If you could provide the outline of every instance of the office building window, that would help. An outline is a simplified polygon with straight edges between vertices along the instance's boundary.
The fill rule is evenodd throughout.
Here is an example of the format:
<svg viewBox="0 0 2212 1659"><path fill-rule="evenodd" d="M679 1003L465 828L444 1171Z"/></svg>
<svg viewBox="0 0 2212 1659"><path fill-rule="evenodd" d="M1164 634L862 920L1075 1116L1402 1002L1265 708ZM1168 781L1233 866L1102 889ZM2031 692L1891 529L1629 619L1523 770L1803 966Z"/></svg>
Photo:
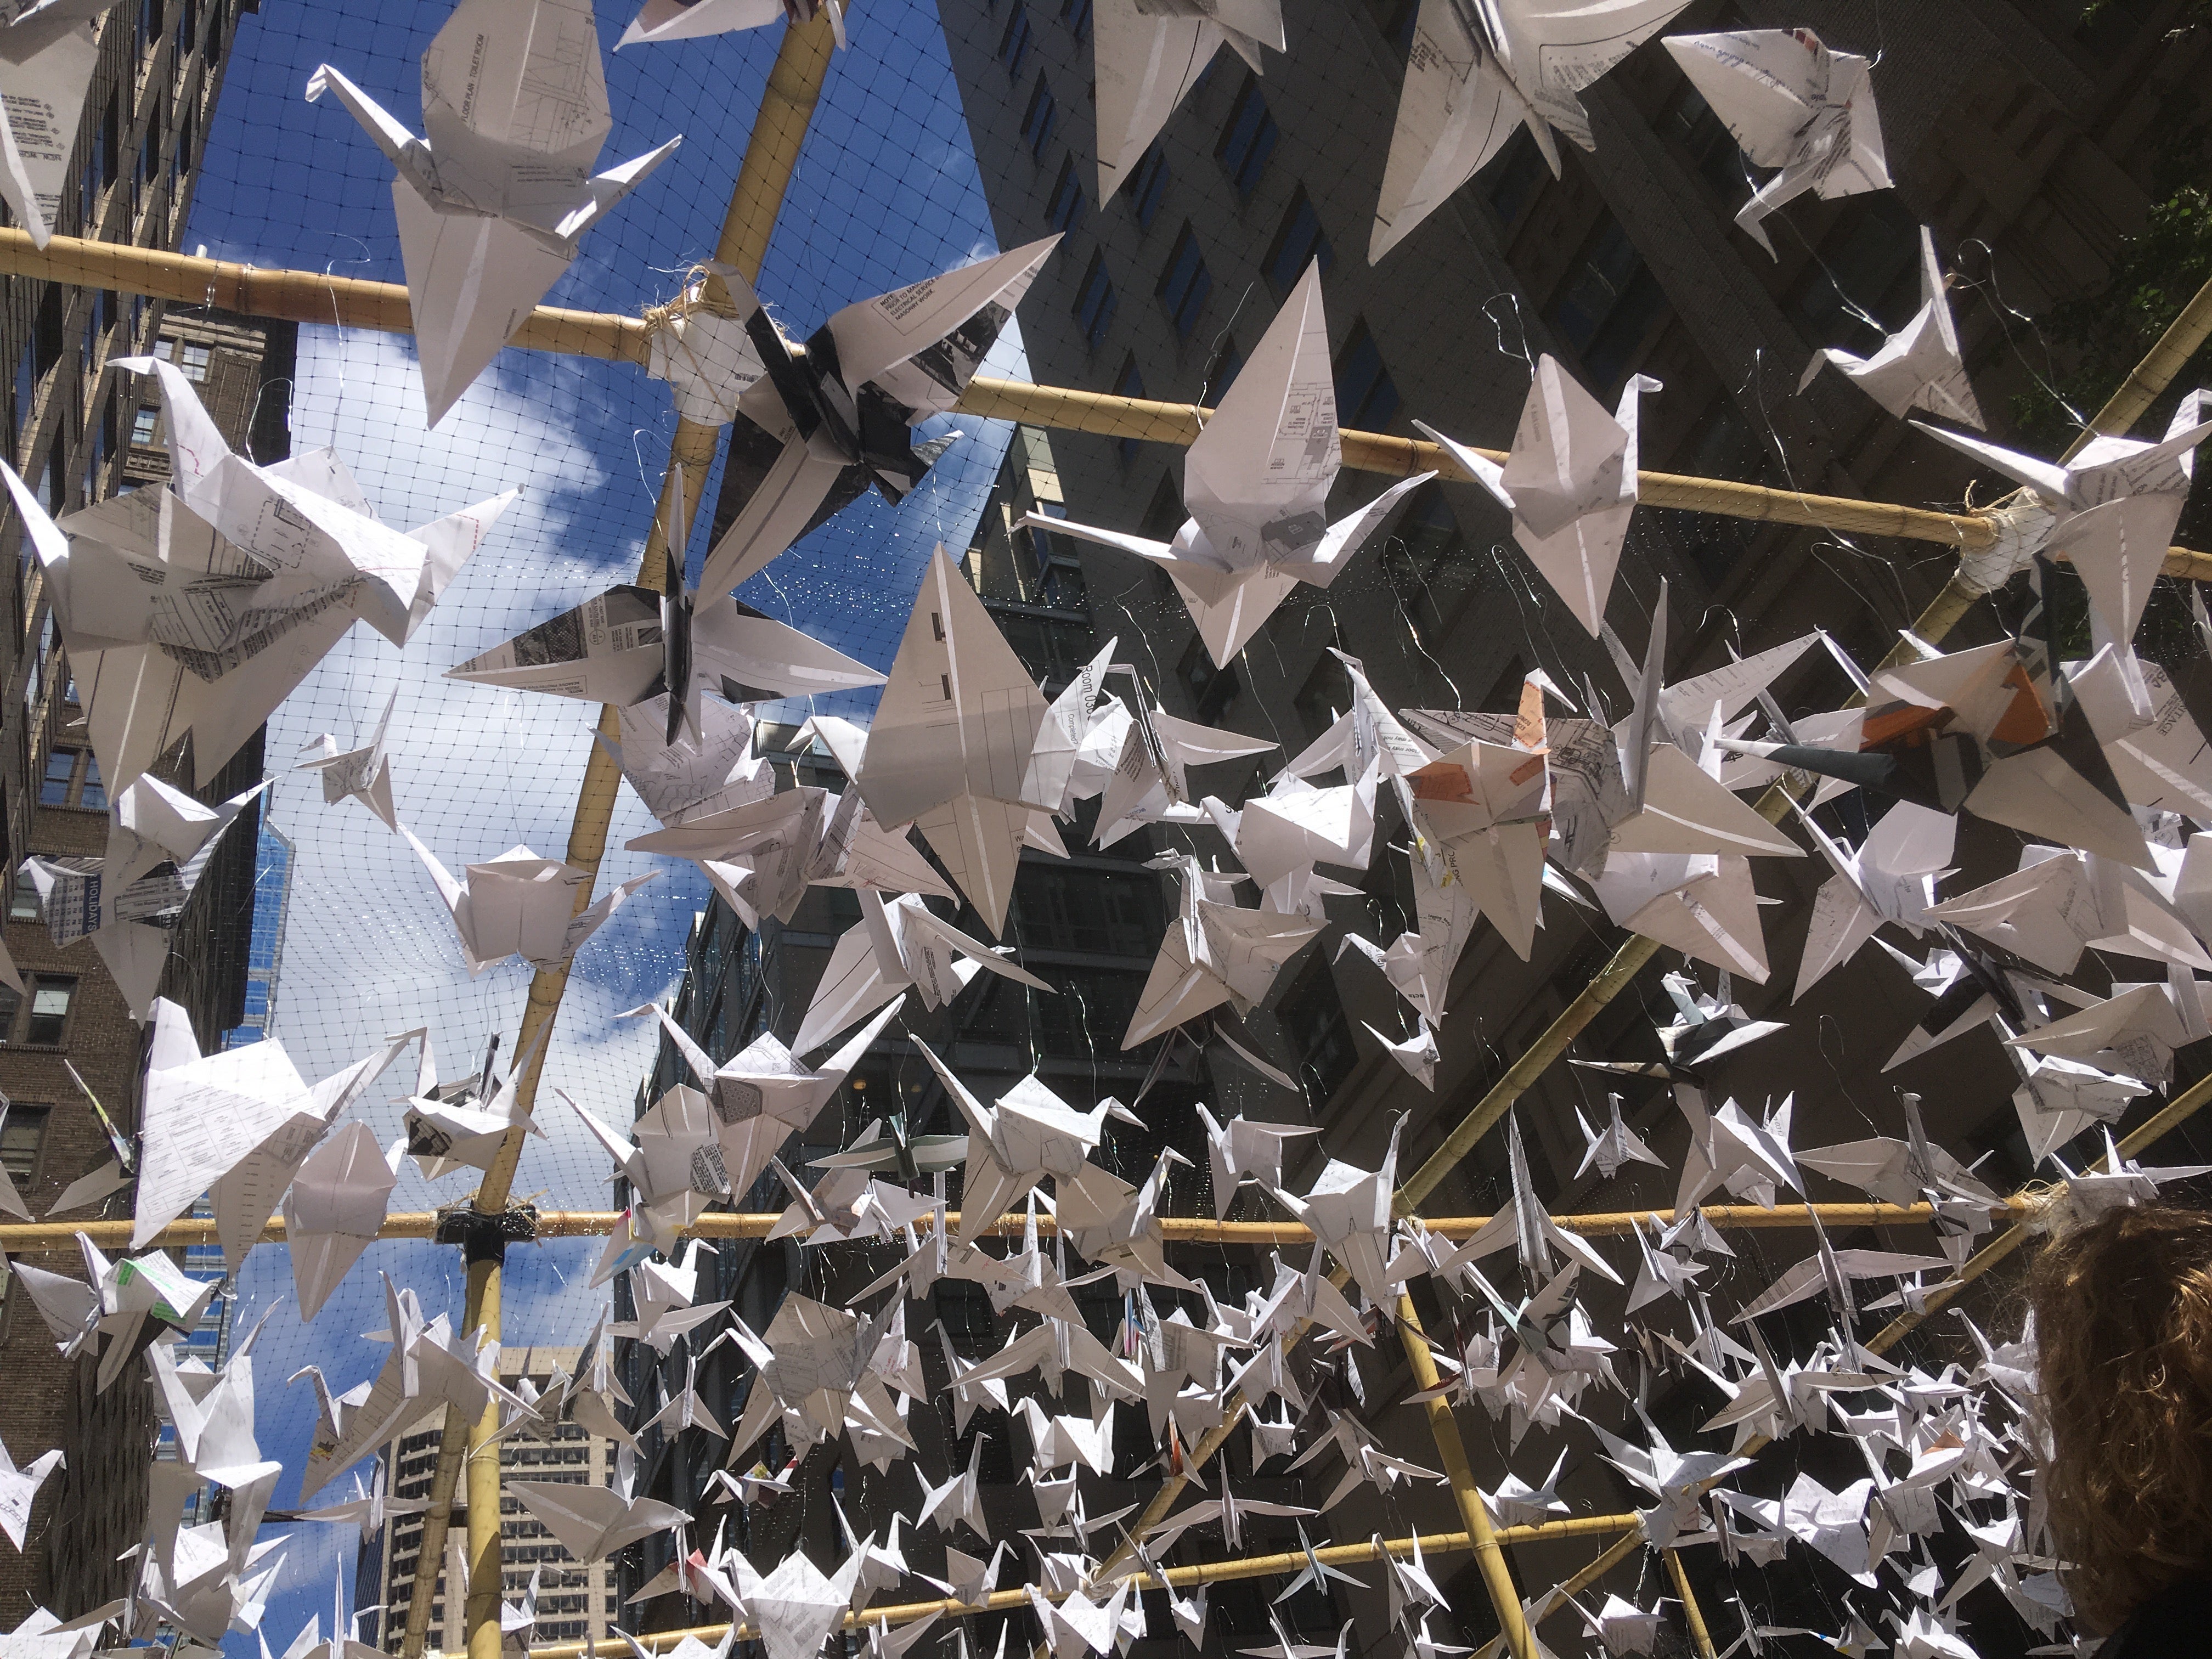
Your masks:
<svg viewBox="0 0 2212 1659"><path fill-rule="evenodd" d="M1241 690L1241 679L1234 667L1217 668L1201 637L1194 636L1179 665L1179 675L1191 694L1199 720L1210 724L1218 720Z"/></svg>
<svg viewBox="0 0 2212 1659"><path fill-rule="evenodd" d="M1516 229L1550 177L1548 165L1525 126L1516 132L1493 164L1492 176L1487 188L1487 198L1509 235Z"/></svg>
<svg viewBox="0 0 2212 1659"><path fill-rule="evenodd" d="M76 808L88 811L106 811L108 802L95 757L90 750L56 750L49 753L40 785L40 803L42 806Z"/></svg>
<svg viewBox="0 0 2212 1659"><path fill-rule="evenodd" d="M1145 381L1132 352L1127 358L1114 388L1116 396L1142 399L1146 395ZM1118 448L1121 458L1125 465L1133 460L1138 452L1140 440L1132 437L1124 437L1119 441Z"/></svg>
<svg viewBox="0 0 2212 1659"><path fill-rule="evenodd" d="M1356 321L1334 368L1340 425L1352 429L1373 430L1385 427L1400 407L1400 398L1369 328L1362 319Z"/></svg>
<svg viewBox="0 0 2212 1659"><path fill-rule="evenodd" d="M1081 221L1086 204L1073 152L1065 158L1048 205L1047 219L1055 230L1064 234L1072 232Z"/></svg>
<svg viewBox="0 0 2212 1659"><path fill-rule="evenodd" d="M1409 53L1417 26L1420 0L1368 0L1369 9L1379 30L1402 58Z"/></svg>
<svg viewBox="0 0 2212 1659"><path fill-rule="evenodd" d="M1249 198L1261 176L1280 136L1262 94L1258 77L1248 73L1217 146L1217 155L1240 198Z"/></svg>
<svg viewBox="0 0 2212 1659"><path fill-rule="evenodd" d="M1188 339L1194 331L1211 292L1212 281L1191 224L1186 222L1171 251L1156 290L1180 337Z"/></svg>
<svg viewBox="0 0 2212 1659"><path fill-rule="evenodd" d="M1141 228L1148 228L1161 206L1168 178L1167 163L1157 142L1143 153L1121 188Z"/></svg>
<svg viewBox="0 0 2212 1659"><path fill-rule="evenodd" d="M1039 159L1054 129L1056 108L1053 94L1046 80L1041 73L1023 119L1022 132L1034 155Z"/></svg>
<svg viewBox="0 0 2212 1659"><path fill-rule="evenodd" d="M1317 260L1325 276L1333 264L1334 253L1306 189L1301 184L1285 215L1266 266L1269 284L1280 299L1301 279L1309 264Z"/></svg>
<svg viewBox="0 0 2212 1659"><path fill-rule="evenodd" d="M1607 214L1591 237L1580 260L1570 270L1545 313L1558 334L1580 355L1588 380L1600 392L1619 384L1662 310L1664 295L1619 222Z"/></svg>
<svg viewBox="0 0 2212 1659"><path fill-rule="evenodd" d="M1311 1105L1317 1109L1352 1071L1358 1054L1326 957L1316 952L1274 1010L1284 1036L1298 1055L1298 1073L1308 1089Z"/></svg>
<svg viewBox="0 0 2212 1659"><path fill-rule="evenodd" d="M27 872L18 872L12 895L9 921L37 921L40 913L40 899L35 884Z"/></svg>
<svg viewBox="0 0 2212 1659"><path fill-rule="evenodd" d="M1888 331L1877 319L1893 288L1901 289L1899 322L1919 303L1918 282L1904 280L1917 269L1918 226L1911 216L1882 192L1852 198L1814 251L1813 263L1791 298L1791 308L1807 339L1814 345L1876 345L1875 335Z"/></svg>
<svg viewBox="0 0 2212 1659"><path fill-rule="evenodd" d="M1063 0L1060 15L1062 20L1079 43L1087 42L1091 34L1093 5L1093 0Z"/></svg>
<svg viewBox="0 0 2212 1659"><path fill-rule="evenodd" d="M1088 345L1095 349L1100 343L1111 320L1117 303L1113 285L1104 267L1102 252L1096 251L1080 287L1073 309Z"/></svg>
<svg viewBox="0 0 2212 1659"><path fill-rule="evenodd" d="M1011 80L1018 80L1031 42L1031 28L1025 7L1018 6L1010 19L1000 43L999 54L1006 65Z"/></svg>
<svg viewBox="0 0 2212 1659"><path fill-rule="evenodd" d="M1433 586L1468 564L1468 545L1458 522L1440 486L1433 482L1415 491L1404 507L1396 529L1384 544L1378 561L1386 579L1401 604L1410 608L1424 602L1434 605Z"/></svg>
<svg viewBox="0 0 2212 1659"><path fill-rule="evenodd" d="M28 999L0 987L0 1039L15 1045L58 1048L65 1044L77 981L74 976L40 974L30 977Z"/></svg>
<svg viewBox="0 0 2212 1659"><path fill-rule="evenodd" d="M1661 134L1680 146L1694 173L1720 204L1732 213L1751 193L1752 185L1738 143L1692 84L1686 82L1656 125Z"/></svg>
<svg viewBox="0 0 2212 1659"><path fill-rule="evenodd" d="M155 443L160 412L158 406L141 406L135 413L131 441L133 447L150 447Z"/></svg>
<svg viewBox="0 0 2212 1659"><path fill-rule="evenodd" d="M0 1121L0 1164L20 1190L38 1178L40 1152L50 1112L47 1106L11 1102L4 1108L4 1121Z"/></svg>
<svg viewBox="0 0 2212 1659"><path fill-rule="evenodd" d="M203 344L180 343L176 360L186 379L197 382L204 382L208 380L210 362L210 348Z"/></svg>
<svg viewBox="0 0 2212 1659"><path fill-rule="evenodd" d="M1171 539L1186 519L1177 481L1179 465L1164 471L1139 525L1139 533L1149 539L1164 541Z"/></svg>
<svg viewBox="0 0 2212 1659"><path fill-rule="evenodd" d="M1208 364L1201 401L1218 404L1234 380L1244 360L1233 336L1224 334Z"/></svg>

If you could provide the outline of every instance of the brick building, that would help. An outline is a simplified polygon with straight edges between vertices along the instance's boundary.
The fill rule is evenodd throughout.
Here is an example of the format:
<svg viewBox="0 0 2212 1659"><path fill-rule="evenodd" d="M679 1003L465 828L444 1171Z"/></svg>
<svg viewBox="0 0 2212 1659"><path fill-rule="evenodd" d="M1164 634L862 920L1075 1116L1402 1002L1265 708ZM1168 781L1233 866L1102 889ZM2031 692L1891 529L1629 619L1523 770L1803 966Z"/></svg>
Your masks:
<svg viewBox="0 0 2212 1659"><path fill-rule="evenodd" d="M283 451L291 330L173 316L163 303L18 277L0 280L0 345L15 368L5 408L7 457L57 516L151 477L137 434L137 389L106 368L113 356L205 349L212 409L236 444L252 433L263 459ZM95 1396L89 1364L62 1364L44 1325L19 1296L0 1300L0 1354L11 1385L0 1406L0 1437L20 1462L58 1445L69 1458L40 1493L24 1552L0 1548L0 1626L13 1626L36 1603L70 1617L121 1592L130 1569L116 1559L141 1536L155 1425L145 1388L134 1373ZM54 226L58 234L174 249L181 241L203 144L238 21L253 0L149 0L112 9L97 25L100 52ZM16 885L6 925L8 944L25 977L24 996L0 995L0 1089L11 1101L0 1152L33 1213L43 1216L68 1182L107 1155L107 1138L64 1064L72 1064L122 1133L132 1128L142 1036L88 943L56 951L36 917L35 896ZM85 741L33 560L16 557L0 669L0 866L12 871L27 853L98 857L105 849L106 787ZM255 826L245 824L207 874L185 911L162 991L189 1007L205 1047L240 1018L252 905ZM223 794L261 775L258 741L216 783ZM13 550L21 528L11 512L0 525ZM76 1271L75 1249L41 1264ZM128 1212L127 1194L109 1200L116 1213Z"/></svg>

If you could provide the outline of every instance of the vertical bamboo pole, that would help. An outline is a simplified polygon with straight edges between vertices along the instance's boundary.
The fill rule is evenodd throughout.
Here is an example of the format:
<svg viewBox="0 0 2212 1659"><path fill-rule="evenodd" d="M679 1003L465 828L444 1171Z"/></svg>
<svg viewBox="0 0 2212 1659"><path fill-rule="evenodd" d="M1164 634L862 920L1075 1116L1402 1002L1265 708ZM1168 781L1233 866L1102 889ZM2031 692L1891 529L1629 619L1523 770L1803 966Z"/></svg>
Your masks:
<svg viewBox="0 0 2212 1659"><path fill-rule="evenodd" d="M1714 1646L1699 1604L1687 1577L1679 1551L1671 1548L1662 1551L1663 1560L1681 1604L1694 1649L1699 1659L1716 1659Z"/></svg>
<svg viewBox="0 0 2212 1659"><path fill-rule="evenodd" d="M1425 1403L1431 1429L1504 1641L1516 1659L1535 1659L1535 1651L1518 1593L1492 1527L1484 1499L1474 1478L1459 1425L1449 1401L1433 1396ZM1433 1389L1440 1379L1411 1295L1401 1291L1397 1308L1400 1333L1418 1389Z"/></svg>
<svg viewBox="0 0 2212 1659"><path fill-rule="evenodd" d="M756 282L828 71L836 39L829 16L821 14L807 23L787 26L759 107L717 246L715 257ZM499 1659L501 1568L498 1416L495 1402L469 1432L467 1455L469 1595L465 1607L469 1659ZM641 562L640 584L659 586L672 552L670 528L693 524L718 444L719 428L679 419L666 473ZM449 1522L459 1426L449 1411L429 1510L426 1513L403 1654L415 1659L423 1650L438 1565ZM607 842L621 779L603 744L592 744L566 858L595 877L575 893L575 911L587 908ZM489 1243L471 1246L486 1257L470 1262L465 1318L496 1340L501 1328L501 1260ZM533 975L515 1051L528 1054L541 1031L557 1017L568 975L565 966ZM526 1133L520 1128L509 1130L473 1201L479 1216L500 1215L508 1204ZM517 1109L526 1116L532 1110L549 1042L515 1081ZM611 707L603 709L599 730L610 738L618 733L617 714ZM709 280L709 301L726 306L729 296L718 276Z"/></svg>

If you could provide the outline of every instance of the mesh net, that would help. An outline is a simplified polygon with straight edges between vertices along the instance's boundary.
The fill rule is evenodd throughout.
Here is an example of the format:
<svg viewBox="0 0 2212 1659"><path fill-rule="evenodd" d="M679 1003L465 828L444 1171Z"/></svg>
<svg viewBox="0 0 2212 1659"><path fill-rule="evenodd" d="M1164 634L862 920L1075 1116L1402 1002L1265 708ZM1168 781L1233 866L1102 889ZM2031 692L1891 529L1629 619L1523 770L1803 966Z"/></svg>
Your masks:
<svg viewBox="0 0 2212 1659"><path fill-rule="evenodd" d="M1796 275L1745 303L1760 325L1741 340L1693 339L1658 310L1662 246L1620 217L1585 218L1549 264L1546 300L1525 310L1510 246L1543 177L1527 140L1508 146L1467 209L1469 252L1409 243L1395 270L1360 259L1366 219L1325 223L1313 205L1373 200L1389 105L1365 107L1368 82L1395 87L1414 8L1375 1L1341 17L1304 15L1269 98L1224 51L1172 127L1174 167L1215 168L1179 197L1160 151L1102 201L1087 138L1090 4L863 5L833 64L757 284L788 337L807 337L833 310L995 251L1012 222L1067 231L1048 317L1023 310L1084 391L1210 404L1237 372L1308 259L1330 277L1334 390L1345 427L1403 434L1423 388L1449 379L1455 404L1487 423L1454 435L1503 446L1538 350L1565 349L1609 400L1628 373L1653 372L1675 386L1656 447L1680 471L1849 494L1840 432L1869 419L1861 395L1831 374L1801 401L1790 387L1806 341L1869 350L1919 304L1898 226L1874 221L1863 236L1828 207L1772 226ZM310 324L290 390L294 453L338 450L387 524L425 523L511 486L524 491L404 656L354 629L270 721L273 768L325 732L364 742L394 688L395 793L400 817L453 870L520 844L560 856L590 751L591 705L462 685L440 674L586 596L635 576L677 425L666 390L631 363L557 352L506 351L434 432L404 336ZM1597 714L1618 717L1628 698L1608 659L1506 538L1503 516L1433 484L1327 589L1300 586L1231 667L1198 649L1173 586L1130 563L1086 602L1103 636L1177 710L1252 732L1295 753L1348 699L1326 644L1352 652L1400 706L1509 708L1530 670L1582 696L1595 683ZM326 61L410 123L418 107L419 60L448 9L438 1L342 15L331 8L274 7L240 23L185 244L263 267L403 283L389 164L335 102L300 94ZM427 1024L446 1076L472 1068L489 1036L511 1047L531 969L513 961L472 978L430 880L404 842L350 806L326 809L313 775L280 774L270 819L293 844L272 1033L310 1079L366 1053L380 1036ZM545 303L631 315L673 299L714 250L781 27L611 52L626 16L599 20L615 125L603 159L635 156L680 131L682 147L586 241ZM1815 612L1871 663L1950 572L1954 556L1824 506L1804 509L1813 532L1648 507L1631 534L1614 626L1642 641L1657 574L1691 595L1698 649L1753 651L1774 641L1769 611ZM517 1188L545 1208L605 1208L609 1160L551 1092L556 1085L610 1124L630 1116L660 1047L653 1023L621 1013L668 995L708 891L692 865L622 851L654 823L629 789L619 797L598 885L658 876L591 939L569 980ZM896 507L866 495L745 585L739 597L878 669L888 665L936 544L966 549L1013 429L973 416L939 417L920 438L962 433L921 483ZM273 1310L259 1342L261 1375L279 1379L309 1358L356 1382L380 1354L351 1340L384 1323L380 1270L457 1312L463 1284L457 1253L388 1240L373 1249L309 1328L291 1305L282 1252L254 1253L240 1279L240 1328ZM2025 319L2055 295L2039 264L2009 264L2004 244L1962 247L1958 300L1986 404L2063 391L2048 372L2054 345ZM1069 471L1111 481L1112 528L1165 540L1180 522L1186 410L1138 411L1120 431L1063 438ZM552 1241L509 1255L503 1322L511 1344L576 1342L605 1294L585 1287L598 1241ZM1647 52L1620 72L1617 94L1693 158L1726 215L1749 191L1734 149ZM1030 1054L1112 1059L1125 1017L994 989L978 1027ZM286 1635L351 1577L352 1534L308 1528L291 1546L270 1628ZM1835 1017L1813 1023L1830 1076L1810 1085L1853 1124L1875 1085ZM1571 988L1624 937L1591 913L1548 916L1547 962ZM1863 493L1903 502L1960 506L1966 470L1917 451ZM1472 1092L1534 1035L1477 1009L1457 1034L1480 1057L1458 1079ZM264 1446L303 1446L312 1396L264 1386L258 1420ZM1404 879L1379 872L1357 902L1364 932L1387 939L1413 919ZM1705 1289L1753 1290L1798 1256L1744 1239ZM1784 692L1791 714L1834 708L1848 694L1840 672L1817 658ZM1306 994L1285 1000L1282 1020L1316 1111L1326 1104L1328 1058L1295 1030ZM2145 653L2179 665L2196 647L2172 594L2161 595ZM1486 1208L1501 1194L1495 1148L1448 1189L1451 1207ZM459 1194L407 1164L393 1209L425 1210ZM794 725L811 712L866 717L874 693L757 712ZM1384 1121L1344 1121L1330 1151L1373 1162ZM1332 518L1379 489L1373 471L1347 469L1328 505ZM1935 70L1917 65L1910 106L1923 129L1943 100ZM987 198L974 134L1003 145L985 164L1028 181ZM1118 1133L1105 1160L1133 1180L1152 1141ZM1018 329L1008 330L984 373L1027 378ZM2187 158L2178 140L2142 161L2140 194ZM1133 220L1139 242L1085 234L1085 217ZM362 1115L389 1142L399 1108L379 1099ZM2066 629L2088 636L2077 592L2064 588ZM708 538L705 512L686 552L695 580ZM2202 488L2179 538L2202 544ZM1841 1625L1834 1586L1805 1593ZM1206 1198L1196 1178L1177 1188L1179 1213ZM1557 1088L1603 1108L1579 1073ZM2016 623L2027 609L2017 588L1996 608Z"/></svg>

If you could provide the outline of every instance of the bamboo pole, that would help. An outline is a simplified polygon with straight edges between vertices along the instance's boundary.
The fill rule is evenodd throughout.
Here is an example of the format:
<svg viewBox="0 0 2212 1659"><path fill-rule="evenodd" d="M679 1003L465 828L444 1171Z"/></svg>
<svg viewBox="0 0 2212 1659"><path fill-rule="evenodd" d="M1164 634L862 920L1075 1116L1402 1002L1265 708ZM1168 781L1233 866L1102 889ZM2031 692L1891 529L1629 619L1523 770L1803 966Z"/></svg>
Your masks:
<svg viewBox="0 0 2212 1659"><path fill-rule="evenodd" d="M1964 1288L2017 1251L2032 1233L2037 1199L2025 1188L2008 1202L2023 1215L1965 1263L1953 1278L1926 1293L1921 1310L1903 1312L1860 1346L1876 1354L1886 1353L1931 1316L1948 1305ZM2115 1144L2123 1158L2132 1158L2212 1101L2212 1073L2209 1073ZM1642 1534L1633 1532L1611 1546L1560 1586L1566 1595L1577 1594L1626 1559L1640 1545ZM1771 1442L1757 1436L1742 1448L1745 1455L1754 1455ZM1495 1638L1475 1654L1474 1659L1496 1659L1499 1645ZM2087 1170L2109 1173L2108 1160L2101 1153ZM1718 1482L1706 1482L1707 1490Z"/></svg>
<svg viewBox="0 0 2212 1659"><path fill-rule="evenodd" d="M1690 1583L1678 1550L1668 1548L1662 1552L1664 1563L1681 1604L1694 1650L1699 1659L1716 1659L1714 1645L1698 1601Z"/></svg>
<svg viewBox="0 0 2212 1659"><path fill-rule="evenodd" d="M1701 1206L1705 1220L1721 1231L1772 1231L1809 1227L1814 1218L1829 1229L1922 1224L1935 1219L1931 1206L1859 1202L1780 1203L1770 1209L1751 1205ZM1159 1218L1164 1237L1169 1243L1260 1247L1310 1243L1314 1237L1308 1224L1288 1220L1219 1221L1202 1217ZM48 1222L0 1224L0 1253L10 1256L73 1250L79 1232L104 1250L128 1249L134 1224L126 1218L77 1223ZM1626 1237L1637 1229L1674 1224L1679 1212L1670 1208L1564 1214L1552 1218L1563 1230L1589 1237ZM684 1230L685 1234L714 1240L764 1240L783 1218L780 1212L708 1212ZM535 1237L605 1237L622 1224L625 1212L551 1211L536 1214ZM214 1218L184 1218L156 1234L148 1248L165 1249L214 1243L218 1238ZM385 1239L434 1238L440 1212L417 1212L387 1215L377 1237ZM1491 1223L1492 1216L1476 1215L1424 1219L1427 1231L1441 1237L1464 1240ZM1007 1212L984 1231L983 1237L1020 1237L1029 1222L1021 1212ZM280 1243L288 1238L283 1218L272 1216L256 1243ZM1042 1213L1036 1223L1041 1237L1056 1236L1056 1218ZM1993 1214L2024 1214L2026 1203L2015 1200L1993 1206ZM947 1225L957 1230L962 1217L957 1210L948 1212Z"/></svg>
<svg viewBox="0 0 2212 1659"><path fill-rule="evenodd" d="M411 313L404 286L295 270L273 270L153 249L57 235L42 252L21 230L0 229L0 273L222 307L245 315L411 334ZM1973 552L1995 543L1996 528L1984 514L1959 514L1649 471L1638 472L1638 500L1645 506L1925 542ZM1188 446L1213 411L1201 407L976 376L956 406L957 412L1060 429ZM646 364L655 325L648 318L538 307L507 341L524 349ZM1340 434L1345 462L1354 469L1398 477L1432 470L1452 480L1472 482L1438 446L1422 441L1348 428ZM717 258L773 216L790 176L779 146L748 150ZM2203 338L2212 301L2200 292L2152 355L2178 350L2168 377ZM800 66L780 85L773 75L762 119L769 127L811 112ZM2151 357L2130 377L2131 407L2118 394L2097 420L2100 430L2109 417L2131 419L2164 386L2137 386ZM2212 581L2212 555L2171 548L2163 569L2173 576ZM713 441L678 431L686 465L712 461ZM727 292L710 276L708 303L726 309ZM757 278L758 266L726 259ZM1476 452L1503 462L1504 451Z"/></svg>
<svg viewBox="0 0 2212 1659"><path fill-rule="evenodd" d="M1492 1528L1482 1495L1474 1478L1459 1425L1449 1400L1434 1394L1424 1403L1429 1424L1504 1640L1517 1659L1537 1659L1517 1591ZM1436 1389L1440 1377L1410 1292L1401 1291L1397 1308L1399 1331L1418 1391Z"/></svg>
<svg viewBox="0 0 2212 1659"><path fill-rule="evenodd" d="M871 1607L860 1614L846 1613L840 1628L856 1632L873 1625L901 1626L933 1616L951 1618L1023 1608L1030 1604L1027 1587L994 1592L975 1604L946 1599ZM1169 1585L1176 1589L1294 1573L1307 1565L1305 1553L1298 1551L1228 1559L1164 1569ZM1466 1532L1448 1532L1383 1540L1379 1552L1374 1540L1315 1548L1314 1555L1329 1566L1355 1566L1376 1561L1382 1553L1410 1559L1417 1543L1423 1557L1468 1553L1474 1547ZM1541 1543L1634 1529L1638 1517L1629 1513L1583 1517L1500 1529L1495 1534L1500 1543ZM648 1652L665 1652L689 1638L717 1645L730 1632L728 1623L638 1634L634 1639ZM586 1644L574 1641L533 1645L531 1659L585 1659ZM1067 1591L1038 1587L1048 1601L1064 1600ZM738 1640L757 1639L757 1627L740 1625ZM1091 1582L1095 1585L1113 1582L1103 1573Z"/></svg>
<svg viewBox="0 0 2212 1659"><path fill-rule="evenodd" d="M2133 368L2064 453L2061 459L2070 460L2096 435L2124 435L2212 333L2212 280L2208 280L2180 312L2140 363Z"/></svg>
<svg viewBox="0 0 2212 1659"><path fill-rule="evenodd" d="M299 270L270 270L135 246L57 235L42 252L22 229L0 228L0 273L163 299L179 304L221 307L243 315L398 333L412 333L411 311L404 286ZM526 319L508 343L526 349L646 363L652 330L643 319L540 306Z"/></svg>
<svg viewBox="0 0 2212 1659"><path fill-rule="evenodd" d="M831 17L818 15L807 23L788 25L767 82L718 241L715 258L756 282L826 77L835 41ZM471 1572L466 1627L469 1659L500 1659L501 1529L497 1407L490 1403L469 1437L469 1553ZM680 419L672 442L670 461L641 561L640 585L659 586L671 555L681 560L684 548L671 544L672 527L692 526L720 439L717 427ZM450 1412L422 1531L403 1651L407 1659L422 1653L450 1514L457 1425ZM608 840L620 779L605 744L592 744L565 858L593 877L576 889L575 911L587 908ZM514 1052L536 1054L514 1083L517 1114L529 1116L550 1045L536 1039L557 1017L568 980L566 965L533 975ZM526 1136L520 1127L509 1130L473 1201L477 1212L493 1215L506 1210ZM495 1338L499 1328L499 1268L497 1261L471 1266L467 1328L482 1322ZM617 712L611 706L602 710L599 731L610 739L619 735ZM708 283L708 301L726 307L730 299L719 276Z"/></svg>

